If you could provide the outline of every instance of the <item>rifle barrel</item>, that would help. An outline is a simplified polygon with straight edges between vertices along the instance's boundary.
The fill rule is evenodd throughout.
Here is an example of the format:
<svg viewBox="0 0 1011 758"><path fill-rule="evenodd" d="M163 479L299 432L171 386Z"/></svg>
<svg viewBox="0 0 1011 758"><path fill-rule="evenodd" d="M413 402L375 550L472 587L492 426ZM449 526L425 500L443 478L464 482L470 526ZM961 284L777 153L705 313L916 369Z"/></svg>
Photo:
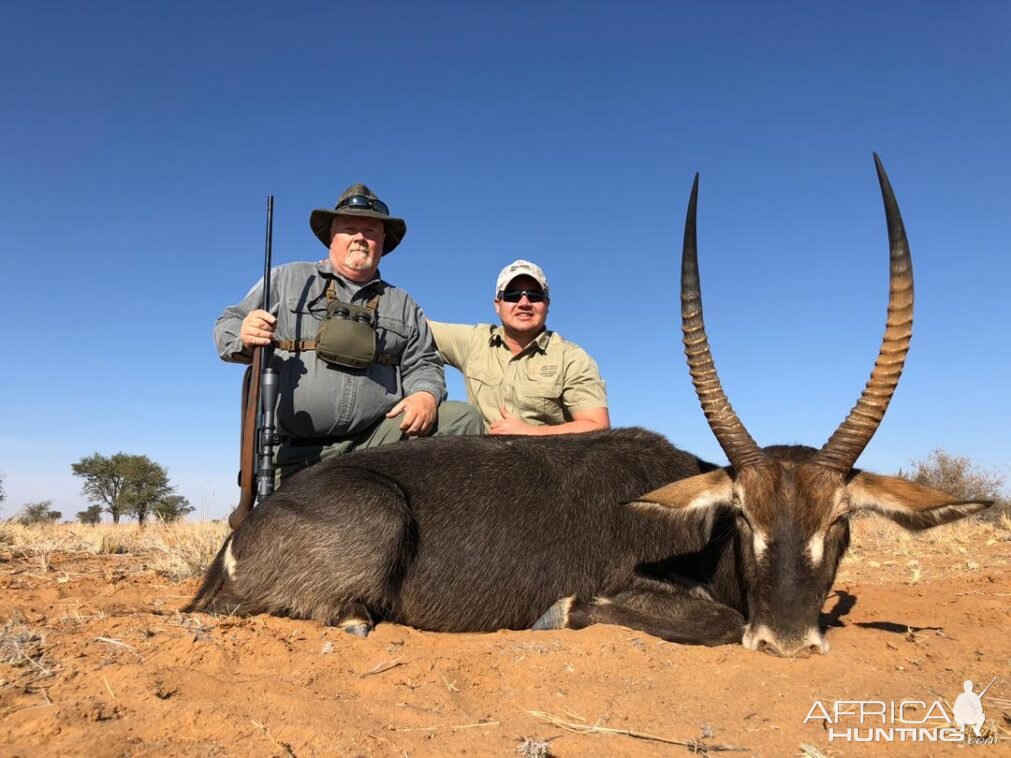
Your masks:
<svg viewBox="0 0 1011 758"><path fill-rule="evenodd" d="M229 524L233 530L238 528L257 502L273 492L274 478L273 452L275 431L274 421L278 374L270 365L274 347L269 344L254 350L252 373L247 385L244 380L244 408L242 429L241 460L239 481L241 490L240 502L229 517ZM262 309L270 313L271 272L272 260L273 195L268 195L263 284Z"/></svg>
<svg viewBox="0 0 1011 758"><path fill-rule="evenodd" d="M259 501L273 493L274 485L275 467L273 461L275 430L275 408L278 392L279 373L271 366L273 351L273 345L267 345L262 348L262 373L260 386L261 416L261 426L259 440L259 464L257 472L257 492ZM267 196L267 218L265 242L265 258L263 284L263 310L270 312L273 210L274 198L272 194Z"/></svg>
<svg viewBox="0 0 1011 758"><path fill-rule="evenodd" d="M265 260L263 282L263 300L262 309L269 312L270 310L270 294L272 255L272 233L273 217L274 195L268 195L267 200L267 214L265 248Z"/></svg>

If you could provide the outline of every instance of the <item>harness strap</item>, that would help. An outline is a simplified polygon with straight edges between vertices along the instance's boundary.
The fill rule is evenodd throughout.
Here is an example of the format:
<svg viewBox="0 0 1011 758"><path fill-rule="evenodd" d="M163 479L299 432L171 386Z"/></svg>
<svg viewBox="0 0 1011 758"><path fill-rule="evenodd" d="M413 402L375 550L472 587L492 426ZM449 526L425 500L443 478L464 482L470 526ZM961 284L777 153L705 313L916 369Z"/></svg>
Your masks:
<svg viewBox="0 0 1011 758"><path fill-rule="evenodd" d="M283 350L293 352L310 351L315 349L316 345L316 340L284 340L274 339L273 342L275 346Z"/></svg>
<svg viewBox="0 0 1011 758"><path fill-rule="evenodd" d="M328 303L331 303L339 299L336 292L335 279L330 279L325 293ZM366 302L365 307L372 311L376 311L381 293L376 293Z"/></svg>
<svg viewBox="0 0 1011 758"><path fill-rule="evenodd" d="M276 347L286 351L292 352L313 351L316 347L316 340L274 340L273 342ZM373 360L374 363L386 366L394 366L399 365L399 360L396 356L384 353L379 353Z"/></svg>
<svg viewBox="0 0 1011 758"><path fill-rule="evenodd" d="M316 340L312 339L304 340L284 340L274 339L273 342L276 347L291 352L313 351L316 347ZM373 362L386 366L395 366L399 364L398 357L389 354L381 353L373 358ZM338 300L334 279L330 279L325 293L328 303ZM365 307L374 312L376 312L381 293L376 293L366 302Z"/></svg>

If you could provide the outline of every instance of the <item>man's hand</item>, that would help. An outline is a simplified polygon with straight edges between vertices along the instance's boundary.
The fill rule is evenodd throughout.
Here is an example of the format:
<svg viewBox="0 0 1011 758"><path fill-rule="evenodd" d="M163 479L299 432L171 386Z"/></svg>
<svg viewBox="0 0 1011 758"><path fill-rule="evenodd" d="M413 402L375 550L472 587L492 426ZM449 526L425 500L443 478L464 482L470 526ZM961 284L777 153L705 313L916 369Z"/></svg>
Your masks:
<svg viewBox="0 0 1011 758"><path fill-rule="evenodd" d="M520 418L510 414L506 407L502 406L500 410L502 418L492 423L489 429L489 433L495 435L532 435L541 434L540 428L527 423Z"/></svg>
<svg viewBox="0 0 1011 758"><path fill-rule="evenodd" d="M268 312L261 309L251 311L243 320L240 329L240 338L244 347L249 348L270 345L273 336L277 319Z"/></svg>
<svg viewBox="0 0 1011 758"><path fill-rule="evenodd" d="M390 419L403 413L403 417L400 427L401 431L410 436L426 436L431 433L437 414L437 408L438 404L435 397L427 391L418 391L404 398L392 408L385 416Z"/></svg>

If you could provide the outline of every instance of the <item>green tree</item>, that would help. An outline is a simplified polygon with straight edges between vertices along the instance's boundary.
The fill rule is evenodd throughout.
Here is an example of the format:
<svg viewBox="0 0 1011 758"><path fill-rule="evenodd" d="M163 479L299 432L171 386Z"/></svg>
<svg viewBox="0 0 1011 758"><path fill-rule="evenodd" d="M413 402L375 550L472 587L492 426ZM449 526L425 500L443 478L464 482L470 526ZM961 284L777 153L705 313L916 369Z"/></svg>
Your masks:
<svg viewBox="0 0 1011 758"><path fill-rule="evenodd" d="M185 515L195 510L195 508L189 505L188 499L182 496L173 494L165 497L151 506L151 515L156 518L164 522L173 522L178 520Z"/></svg>
<svg viewBox="0 0 1011 758"><path fill-rule="evenodd" d="M52 509L53 500L47 500L25 504L12 520L23 525L30 525L55 522L62 517L62 513Z"/></svg>
<svg viewBox="0 0 1011 758"><path fill-rule="evenodd" d="M912 471L908 474L899 473L919 483L941 490L963 500L994 500L994 507L982 514L984 518L995 518L1010 507L1003 490L1006 478L1001 474L983 469L967 457L952 455L940 448L936 448L924 459L911 461Z"/></svg>
<svg viewBox="0 0 1011 758"><path fill-rule="evenodd" d="M125 502L128 514L137 519L141 527L145 524L153 505L172 494L173 489L169 483L167 471L161 466L155 463L145 456L130 456L130 460L125 463L124 470L128 483L125 493Z"/></svg>
<svg viewBox="0 0 1011 758"><path fill-rule="evenodd" d="M6 493L3 486L4 478L4 474L0 471L0 504L6 500Z"/></svg>
<svg viewBox="0 0 1011 758"><path fill-rule="evenodd" d="M83 458L72 466L73 475L84 478L85 482L81 492L93 503L103 506L111 515L114 523L118 524L121 517L126 509L124 494L127 484L124 468L126 463L132 456L119 452L108 458L96 452L93 456Z"/></svg>
<svg viewBox="0 0 1011 758"><path fill-rule="evenodd" d="M77 512L77 517L80 523L88 525L95 525L100 523L102 508L100 505L94 504L82 511Z"/></svg>
<svg viewBox="0 0 1011 758"><path fill-rule="evenodd" d="M144 455L132 455L120 452L108 457L95 453L72 465L73 474L86 480L81 490L92 502L106 508L117 525L122 516L133 516L142 527L155 505L174 495L174 488L169 482L167 470Z"/></svg>

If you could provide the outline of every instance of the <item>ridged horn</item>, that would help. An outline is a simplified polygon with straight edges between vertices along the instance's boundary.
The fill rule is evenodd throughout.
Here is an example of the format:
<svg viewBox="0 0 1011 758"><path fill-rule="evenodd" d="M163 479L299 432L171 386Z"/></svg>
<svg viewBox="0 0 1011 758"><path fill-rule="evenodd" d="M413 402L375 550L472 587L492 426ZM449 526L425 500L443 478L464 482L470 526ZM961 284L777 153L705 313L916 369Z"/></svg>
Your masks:
<svg viewBox="0 0 1011 758"><path fill-rule="evenodd" d="M683 247L681 279L681 297L683 340L687 360L695 390L712 431L734 468L738 470L764 461L766 456L747 431L732 408L721 385L712 357L704 325L697 257L696 216L699 175L695 174L686 218Z"/></svg>
<svg viewBox="0 0 1011 758"><path fill-rule="evenodd" d="M878 428L897 386L909 348L912 331L913 302L914 298L912 265L908 243L899 209L886 172L876 152L874 159L884 205L890 244L890 292L886 328L878 357L871 375L860 398L848 416L811 461L846 474L850 470Z"/></svg>

